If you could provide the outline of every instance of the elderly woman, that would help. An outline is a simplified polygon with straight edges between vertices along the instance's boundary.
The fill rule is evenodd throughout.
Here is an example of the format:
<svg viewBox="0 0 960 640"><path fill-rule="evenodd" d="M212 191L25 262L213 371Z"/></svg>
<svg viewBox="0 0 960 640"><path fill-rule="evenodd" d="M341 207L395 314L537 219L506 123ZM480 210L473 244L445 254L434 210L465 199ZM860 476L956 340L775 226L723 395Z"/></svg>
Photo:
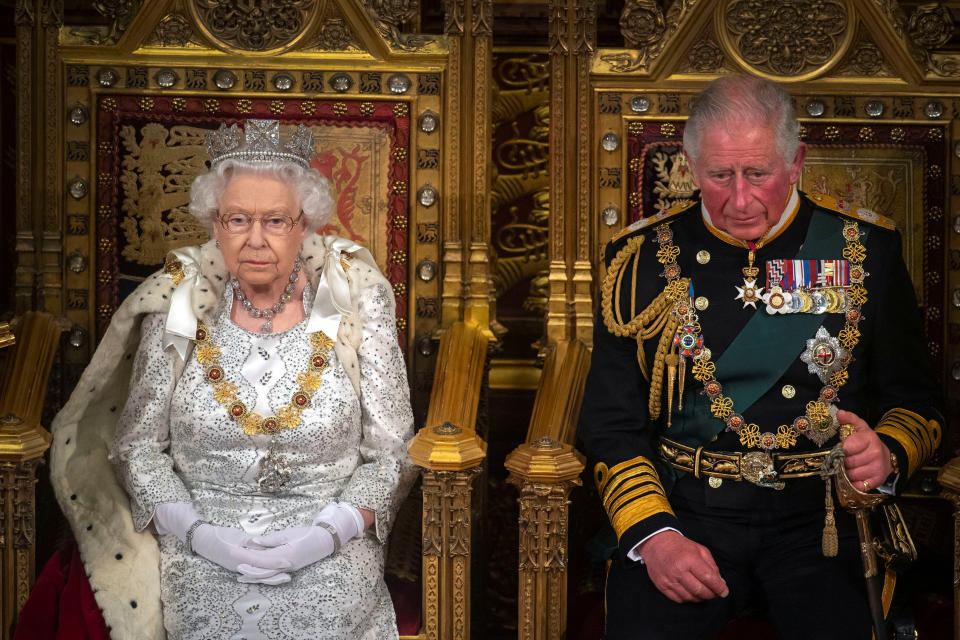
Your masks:
<svg viewBox="0 0 960 640"><path fill-rule="evenodd" d="M310 165L313 137L302 124L289 137L281 136L277 121L248 121L245 131L224 127L207 137L212 170L194 180L190 212L213 232L213 242L172 252L162 273L150 277L123 304L73 396L55 422L53 469L58 496L73 525L98 603L115 638L163 637L158 605L162 600L162 624L169 639L397 638L393 607L383 579L384 545L395 512L413 477L404 446L413 429L404 361L397 340L392 292L367 251L344 240L315 234L332 209L326 181ZM125 504L111 477L98 472L105 446L129 501ZM121 395L126 404L105 409Z"/></svg>

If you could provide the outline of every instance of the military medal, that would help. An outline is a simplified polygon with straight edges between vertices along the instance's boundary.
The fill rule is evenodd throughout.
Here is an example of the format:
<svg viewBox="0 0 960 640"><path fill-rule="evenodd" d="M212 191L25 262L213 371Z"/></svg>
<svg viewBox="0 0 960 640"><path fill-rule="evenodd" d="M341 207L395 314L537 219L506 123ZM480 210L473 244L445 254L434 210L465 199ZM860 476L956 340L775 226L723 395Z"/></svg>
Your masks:
<svg viewBox="0 0 960 640"><path fill-rule="evenodd" d="M749 241L746 242L748 250L748 266L743 268L742 271L744 278L743 287L734 286L738 293L734 300L743 300L743 308L745 309L750 306L756 309L756 303L762 300L763 287L758 287L756 279L759 273L759 268L754 265L756 250L762 246L767 232L766 231L756 243Z"/></svg>

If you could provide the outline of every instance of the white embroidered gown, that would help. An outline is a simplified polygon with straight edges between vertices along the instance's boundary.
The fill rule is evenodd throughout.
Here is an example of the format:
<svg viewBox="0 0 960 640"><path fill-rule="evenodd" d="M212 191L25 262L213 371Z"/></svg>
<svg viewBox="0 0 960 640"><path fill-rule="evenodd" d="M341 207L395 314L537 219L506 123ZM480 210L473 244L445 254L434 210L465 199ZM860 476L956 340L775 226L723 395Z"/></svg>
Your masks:
<svg viewBox="0 0 960 640"><path fill-rule="evenodd" d="M289 640L397 638L393 606L383 578L386 535L414 474L404 443L412 436L412 418L406 372L386 286L379 284L363 290L359 306L363 337L357 352L360 372L361 399L356 393L332 347L327 354L329 365L298 427L271 435L246 436L240 425L229 419L225 408L215 400L203 366L192 356L177 383L172 382L173 350L162 350L165 315L155 314L144 318L129 398L120 419L111 458L130 497L134 525L139 531L148 526L158 503L191 501L203 519L220 526L239 527L254 535L312 523L313 516L334 499L376 512L376 525L326 559L292 573L292 582L278 586L240 584L235 574L199 556L191 555L174 535L160 535L163 617L169 640ZM236 385L238 398L259 415L274 415L291 400L298 373L306 369L311 350L305 321L286 331L265 336L242 329L229 320L232 297L227 286L215 318L208 326L212 341L220 348L225 380ZM291 475L286 485L274 494L260 493L256 478L269 446L285 459ZM308 315L313 303L309 286L303 304Z"/></svg>

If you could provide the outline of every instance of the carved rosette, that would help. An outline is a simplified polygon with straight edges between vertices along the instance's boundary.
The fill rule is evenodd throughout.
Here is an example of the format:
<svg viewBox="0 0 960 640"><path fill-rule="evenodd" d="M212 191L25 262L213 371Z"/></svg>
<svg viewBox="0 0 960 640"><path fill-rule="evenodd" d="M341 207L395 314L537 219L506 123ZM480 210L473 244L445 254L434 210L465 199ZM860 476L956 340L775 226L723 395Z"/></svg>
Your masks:
<svg viewBox="0 0 960 640"><path fill-rule="evenodd" d="M724 64L723 52L717 43L711 38L706 38L698 41L690 50L688 57L688 61L690 69L699 73L713 73L723 68Z"/></svg>
<svg viewBox="0 0 960 640"><path fill-rule="evenodd" d="M907 27L908 32L913 41L922 47L929 49L935 48L944 44L951 38L954 28L953 22L949 9L938 3L921 4L910 17Z"/></svg>
<svg viewBox="0 0 960 640"><path fill-rule="evenodd" d="M194 40L195 36L192 26L187 18L178 14L168 14L159 22L152 35L149 42L163 47L182 47Z"/></svg>
<svg viewBox="0 0 960 640"><path fill-rule="evenodd" d="M766 2L762 0L731 0L724 11L717 11L718 32L743 65L761 75L778 78L809 77L827 70L843 53L852 38L853 28L852 9L840 0L784 0L777 2Z"/></svg>
<svg viewBox="0 0 960 640"><path fill-rule="evenodd" d="M289 49L305 35L316 16L322 13L321 0L270 0L254 3L237 0L192 0L190 7L200 26L208 37L219 47L231 52L246 52L273 53Z"/></svg>
<svg viewBox="0 0 960 640"><path fill-rule="evenodd" d="M645 48L659 42L663 37L667 27L663 13L658 3L654 0L629 0L624 7L619 21L620 29L627 47L632 48Z"/></svg>
<svg viewBox="0 0 960 640"><path fill-rule="evenodd" d="M349 27L343 18L336 17L326 19L318 33L317 46L322 49L326 50L337 51L347 50L352 46L358 46Z"/></svg>

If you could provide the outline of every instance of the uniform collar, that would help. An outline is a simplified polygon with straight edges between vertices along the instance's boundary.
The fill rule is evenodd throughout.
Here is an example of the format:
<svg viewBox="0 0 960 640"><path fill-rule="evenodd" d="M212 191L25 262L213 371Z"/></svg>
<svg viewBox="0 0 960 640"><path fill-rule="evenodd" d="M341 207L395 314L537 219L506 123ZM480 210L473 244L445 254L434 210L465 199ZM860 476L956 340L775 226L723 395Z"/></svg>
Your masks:
<svg viewBox="0 0 960 640"><path fill-rule="evenodd" d="M783 233L790 225L796 217L800 203L799 194L795 184L791 188L791 194L777 223L770 228L763 238L763 244L767 244ZM748 245L746 241L735 237L715 226L705 204L701 200L701 209L705 226L714 236L731 245L746 248Z"/></svg>

